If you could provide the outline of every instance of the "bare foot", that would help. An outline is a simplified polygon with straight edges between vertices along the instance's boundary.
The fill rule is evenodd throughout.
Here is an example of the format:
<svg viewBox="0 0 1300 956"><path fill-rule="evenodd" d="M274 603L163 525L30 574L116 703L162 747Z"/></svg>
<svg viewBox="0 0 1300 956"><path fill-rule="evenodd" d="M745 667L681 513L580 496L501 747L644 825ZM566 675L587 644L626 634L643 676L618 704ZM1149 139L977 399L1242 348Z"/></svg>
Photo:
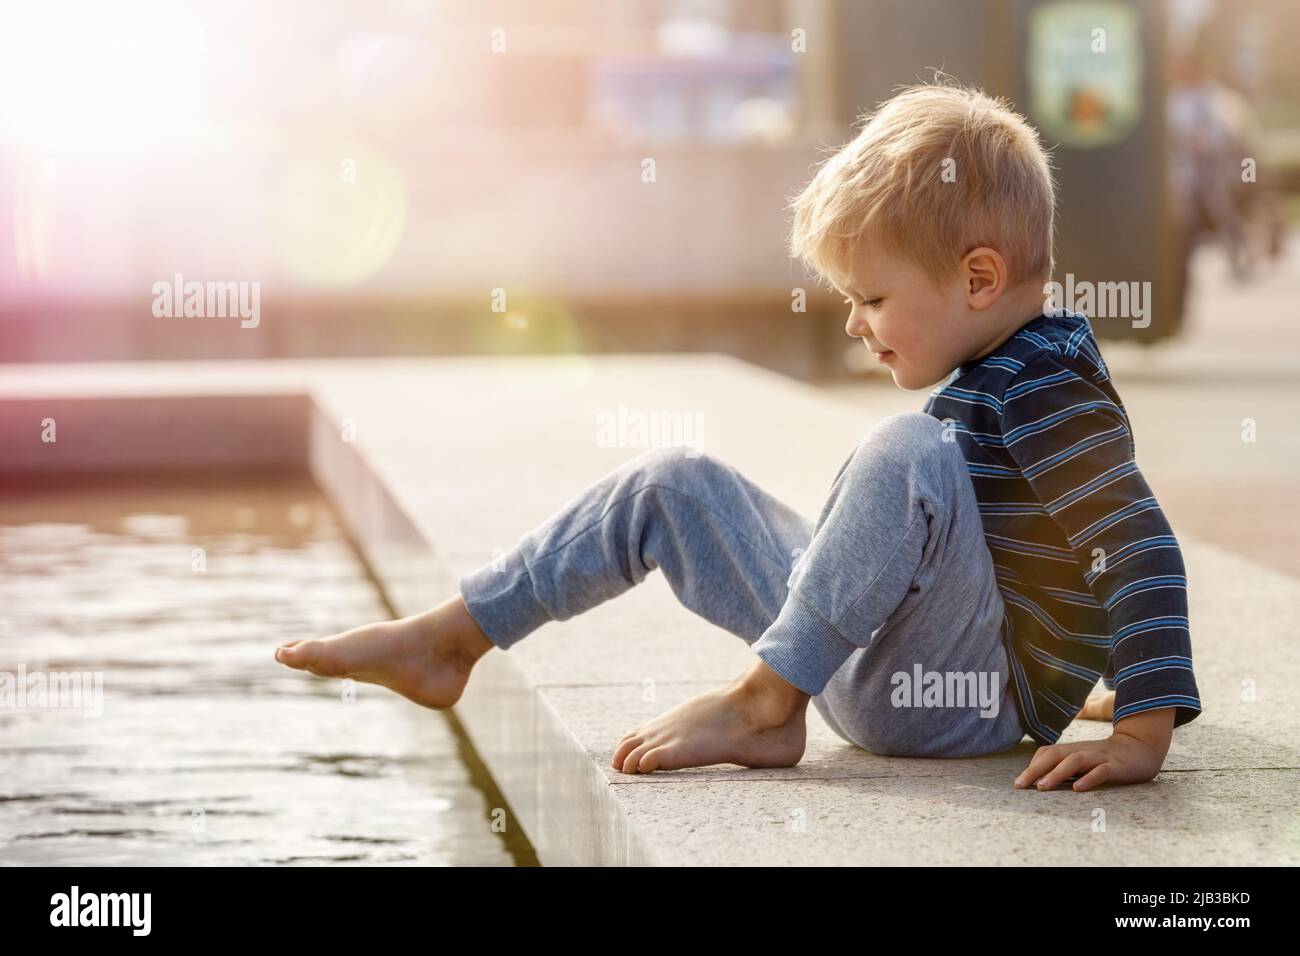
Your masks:
<svg viewBox="0 0 1300 956"><path fill-rule="evenodd" d="M1111 691L1101 696L1087 699L1076 719L1107 721L1112 720L1115 693Z"/></svg>
<svg viewBox="0 0 1300 956"><path fill-rule="evenodd" d="M775 674L761 659L743 675L728 686L699 695L671 709L622 737L612 757L611 767L628 774L728 763L754 768L788 767L797 764L804 752L806 740L805 709L810 698Z"/></svg>
<svg viewBox="0 0 1300 956"><path fill-rule="evenodd" d="M277 648L274 656L280 663L324 677L351 678L358 681L382 685L423 706L439 709L453 706L461 696L475 661L494 646L467 611L458 593L428 611L412 617L366 625L329 638L292 641Z"/></svg>

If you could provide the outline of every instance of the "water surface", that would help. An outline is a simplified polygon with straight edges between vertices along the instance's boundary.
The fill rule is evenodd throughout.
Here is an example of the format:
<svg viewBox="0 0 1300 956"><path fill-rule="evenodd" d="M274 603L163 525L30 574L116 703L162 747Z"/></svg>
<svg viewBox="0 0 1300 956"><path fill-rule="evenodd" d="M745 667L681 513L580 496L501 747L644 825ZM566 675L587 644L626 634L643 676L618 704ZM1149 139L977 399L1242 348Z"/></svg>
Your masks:
<svg viewBox="0 0 1300 956"><path fill-rule="evenodd" d="M282 640L324 635L391 615L322 494L304 476L210 474L166 477L122 476L92 484L52 479L4 485L0 500L0 672L85 673L81 706L0 706L0 865L298 865L303 864L528 865L537 859L451 716L419 707L378 687L320 679L284 668L273 661L273 647ZM102 715L92 713L95 674L102 676Z"/></svg>

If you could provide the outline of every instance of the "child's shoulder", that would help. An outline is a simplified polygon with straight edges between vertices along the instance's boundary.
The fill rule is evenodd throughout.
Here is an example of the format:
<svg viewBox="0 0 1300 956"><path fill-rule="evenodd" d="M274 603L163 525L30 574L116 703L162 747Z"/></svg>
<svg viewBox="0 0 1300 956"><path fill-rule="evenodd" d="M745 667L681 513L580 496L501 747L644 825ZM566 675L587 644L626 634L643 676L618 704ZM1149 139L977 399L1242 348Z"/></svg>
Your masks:
<svg viewBox="0 0 1300 956"><path fill-rule="evenodd" d="M1042 314L1026 322L990 354L961 365L946 382L931 392L926 411L961 409L980 411L1005 420L1081 406L1111 406L1124 417L1122 402L1114 388L1086 314L1062 311Z"/></svg>
<svg viewBox="0 0 1300 956"><path fill-rule="evenodd" d="M1078 379L1109 394L1114 394L1109 374L1087 315L1080 313L1062 311L1044 313L1024 325L1005 343L1004 367L1011 373L1004 378L1003 399L1031 390L1049 377L1053 382Z"/></svg>
<svg viewBox="0 0 1300 956"><path fill-rule="evenodd" d="M1080 313L1062 311L1044 313L1026 322L992 352L985 356L961 364L946 383L931 394L938 394L959 385L963 389L979 389L982 393L1001 398L1003 393L1034 378L1062 370L1068 370L1097 385L1110 379L1087 316Z"/></svg>
<svg viewBox="0 0 1300 956"><path fill-rule="evenodd" d="M1022 327L1007 343L1016 342L1012 351L1020 367L1005 378L998 402L1003 433L1027 431L1051 433L1051 425L1074 420L1073 428L1084 428L1092 421L1105 421L1131 432L1127 411L1112 381L1087 317L1078 313L1052 313L1043 315Z"/></svg>

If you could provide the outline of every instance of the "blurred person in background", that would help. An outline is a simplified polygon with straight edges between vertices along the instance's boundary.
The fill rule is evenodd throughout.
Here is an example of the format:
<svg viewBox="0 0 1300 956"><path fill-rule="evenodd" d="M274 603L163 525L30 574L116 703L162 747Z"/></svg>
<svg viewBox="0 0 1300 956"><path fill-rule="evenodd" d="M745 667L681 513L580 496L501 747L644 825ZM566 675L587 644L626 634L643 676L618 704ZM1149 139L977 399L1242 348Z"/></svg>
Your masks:
<svg viewBox="0 0 1300 956"><path fill-rule="evenodd" d="M1173 59L1167 114L1170 138L1170 177L1176 221L1180 224L1184 275L1195 248L1208 237L1222 242L1234 279L1247 280L1256 264L1256 252L1250 240L1250 222L1260 214L1259 183L1245 175L1245 159L1258 160L1258 122L1246 98L1211 75L1199 53L1184 53ZM1281 249L1275 240L1270 251L1275 257Z"/></svg>

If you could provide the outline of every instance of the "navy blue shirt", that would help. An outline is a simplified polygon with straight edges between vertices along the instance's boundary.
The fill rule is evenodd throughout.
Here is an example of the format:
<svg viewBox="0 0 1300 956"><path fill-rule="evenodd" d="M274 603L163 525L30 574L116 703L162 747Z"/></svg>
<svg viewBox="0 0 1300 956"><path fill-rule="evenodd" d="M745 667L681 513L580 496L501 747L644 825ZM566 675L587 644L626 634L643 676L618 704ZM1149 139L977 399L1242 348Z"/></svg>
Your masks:
<svg viewBox="0 0 1300 956"><path fill-rule="evenodd" d="M1180 547L1154 495L1135 462L1135 444L1125 408L1113 386L1086 315L1065 312L1032 318L989 355L963 363L929 398L923 411L947 423L966 457L1006 613L1003 628L1018 705L1026 730L1041 744L1055 743L1100 679L1116 693L1113 721L1155 708L1175 707L1175 727L1194 719L1201 707L1192 667L1185 571Z"/></svg>

